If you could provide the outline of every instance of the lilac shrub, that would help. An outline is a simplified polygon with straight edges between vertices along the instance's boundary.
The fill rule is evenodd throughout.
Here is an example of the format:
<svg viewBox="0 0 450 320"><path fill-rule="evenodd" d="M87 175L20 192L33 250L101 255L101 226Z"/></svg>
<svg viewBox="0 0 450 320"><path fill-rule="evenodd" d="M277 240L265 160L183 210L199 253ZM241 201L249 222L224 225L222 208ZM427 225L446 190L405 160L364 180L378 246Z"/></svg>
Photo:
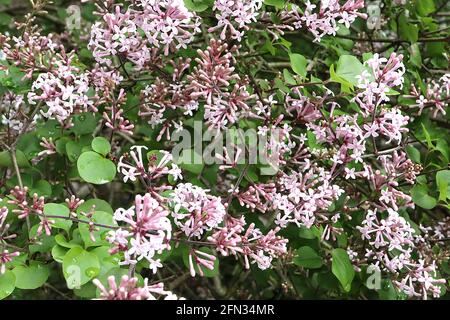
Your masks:
<svg viewBox="0 0 450 320"><path fill-rule="evenodd" d="M448 70L449 32L445 18L448 5L444 0L382 1L377 8L368 0L317 0L313 1L267 0L115 0L59 1L37 0L14 11L8 1L1 5L0 35L0 299L64 298L114 300L199 299L448 299L450 219L449 117L450 77ZM62 9L71 4L81 10L78 23L69 23L71 13Z"/></svg>

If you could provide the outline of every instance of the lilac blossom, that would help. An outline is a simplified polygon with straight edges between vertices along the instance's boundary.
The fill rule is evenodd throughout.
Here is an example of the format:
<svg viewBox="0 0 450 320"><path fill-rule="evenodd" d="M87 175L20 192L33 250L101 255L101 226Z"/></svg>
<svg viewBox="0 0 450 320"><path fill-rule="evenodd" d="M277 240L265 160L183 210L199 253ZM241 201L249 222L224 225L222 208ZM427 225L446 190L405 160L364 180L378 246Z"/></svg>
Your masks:
<svg viewBox="0 0 450 320"><path fill-rule="evenodd" d="M174 190L170 198L170 204L173 209L172 215L175 223L186 236L197 238L201 237L203 233L217 227L223 220L226 214L225 206L222 203L220 197L213 196L208 194L209 190L205 190L189 183L180 183Z"/></svg>
<svg viewBox="0 0 450 320"><path fill-rule="evenodd" d="M281 230L278 227L270 231L265 235L252 223L246 228L245 217L238 218L228 217L223 228L218 228L212 235L208 237L208 241L215 245L217 251L224 256L234 255L235 256L243 256L245 268L250 269L250 263L256 263L260 269L264 270L271 267L272 260L286 254L287 250L287 244L288 240L276 235Z"/></svg>
<svg viewBox="0 0 450 320"><path fill-rule="evenodd" d="M124 253L124 261L120 264L135 264L139 261L145 258L149 263L149 267L156 273L157 268L162 266L159 260L153 257L157 254L170 248L169 241L171 237L172 229L170 220L168 218L169 212L155 199L148 193L143 196L137 195L135 199L135 205L127 209L120 208L115 211L114 216L114 220L120 224L123 224L119 229L110 231L107 238L114 246L111 252L115 253L120 252Z"/></svg>
<svg viewBox="0 0 450 320"><path fill-rule="evenodd" d="M203 51L198 50L199 58L196 59L197 65L194 69L193 73L187 77L190 84L189 88L191 99L197 99L202 98L206 100L205 111L204 118L209 126L218 130L222 129L228 124L233 124L238 120L242 113L251 109L247 103L252 97L248 92L246 88L246 81L241 79L239 75L235 73L234 60L232 53L236 51L237 47L228 48L228 45L213 39L207 49Z"/></svg>
<svg viewBox="0 0 450 320"><path fill-rule="evenodd" d="M285 24L288 24L288 28L295 29L305 28L315 36L314 41L319 43L324 35L336 35L336 33L339 29L339 24L343 24L347 28L359 17L364 19L368 18L366 14L359 12L360 9L364 8L364 0L349 0L342 5L339 2L339 0L321 0L319 7L309 1L305 3L306 7L303 13L299 13L299 9L295 4L290 10L286 9L282 12L281 17ZM282 24L279 28L286 28Z"/></svg>
<svg viewBox="0 0 450 320"><path fill-rule="evenodd" d="M217 30L221 30L220 37L221 40L225 40L229 33L232 39L236 39L237 41L241 41L244 34L244 30L250 29L248 25L257 20L259 8L261 9L263 1L261 0L214 0L213 10L217 13L215 16L218 21L217 26L208 29L209 32L213 32Z"/></svg>

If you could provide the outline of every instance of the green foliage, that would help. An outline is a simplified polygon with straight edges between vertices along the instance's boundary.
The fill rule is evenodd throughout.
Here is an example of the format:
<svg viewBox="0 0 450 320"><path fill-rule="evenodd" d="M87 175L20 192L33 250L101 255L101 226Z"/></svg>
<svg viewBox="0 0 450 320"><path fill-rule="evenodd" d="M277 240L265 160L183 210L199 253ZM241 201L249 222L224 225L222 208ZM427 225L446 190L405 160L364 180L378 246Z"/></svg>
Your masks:
<svg viewBox="0 0 450 320"><path fill-rule="evenodd" d="M333 249L332 254L332 271L341 284L343 288L346 292L350 291L352 282L355 276L355 272L349 258L347 252L343 249L339 248L337 249Z"/></svg>
<svg viewBox="0 0 450 320"><path fill-rule="evenodd" d="M28 2L17 10L15 1L0 0L0 207L8 208L7 229L0 225L0 248L21 253L5 264L5 273L0 274L0 299L53 297L59 294L48 289L52 285L72 299L92 299L101 294L91 280L96 278L106 285L109 276L121 277L133 272L143 286L145 276L150 280L165 279L189 299L201 292L207 298L310 299L324 298L375 299L409 299L395 284L401 277L384 270L380 290L367 287L369 260L350 259L347 249L356 248L362 258L371 240L362 239L360 228L370 208L377 207L377 219L383 223L389 217L379 193L394 189L407 197L398 196L399 214L419 236L424 234L420 226L433 226L447 218L450 207L450 113L448 99L430 95L430 88L440 88L440 78L449 73L449 33L445 0L408 0L405 5L397 5L393 0L383 1L377 10L367 5L359 11L369 15L369 21L359 17L348 26L340 22L336 34L324 34L318 42L303 21L299 29L283 17L283 10L297 10L301 17L305 11L305 1L263 0L248 28L238 29L245 33L241 40L230 37L231 29L214 28L218 22L213 0L183 0L187 9L201 19L201 29L187 47L174 45L165 55L163 43L141 69L135 67L127 51L111 57L111 65L97 66L96 53L88 43L90 29L95 22L102 21L93 2L81 3L81 28L68 30L64 20L69 17L66 1L57 0L44 6L48 13L33 12L42 36L51 35L56 46L63 45L71 66L89 77L87 94L96 107L74 106L68 119L44 116L50 106L44 102L32 104L30 93L42 93L33 87L40 75L64 72L53 68L54 53L31 49L29 59L16 60L3 54L7 45L20 51L27 43L14 44L14 37L21 38L22 30L13 25L22 21L32 6ZM132 268L118 264L125 259L123 251L112 253L107 233L127 224L114 219L115 209L132 207L136 194L169 197L178 183L191 183L206 189L226 206L227 217L244 217L248 227L251 223L265 235L276 226L277 211L270 207L277 201L267 193L255 192L256 201L268 205L264 213L241 200L245 191L272 182L279 188L282 180L296 171L304 177L309 167L332 168L330 183L339 185L345 192L337 199L320 199L331 203L324 210L314 212L312 226L287 226L276 234L288 240L287 254L273 258L271 268L261 270L251 257L240 252L244 245L239 243L237 257L223 255L207 240L216 230L207 230L199 237L186 237L174 220L173 208L162 202L172 226L170 249L155 253L154 259L165 265L154 277L148 260L142 259ZM224 117L238 114L234 122L227 118L226 128L234 143L241 142L236 129L264 130L285 125L290 137L280 144L300 146L303 138L308 157L293 152L280 155L280 170L274 175L266 175L261 164L238 164L224 170L217 164L207 164L197 147L206 145L205 141L196 140L165 167L178 165L182 171L182 182L170 174L153 177L162 158L175 144L165 137L176 132L179 124L191 133L196 129L193 121L203 121L203 130L211 129L205 120L208 116L208 92L220 86L225 98L241 85L248 94L244 99L248 109L237 103L237 107L224 100ZM390 101L378 101L368 117L362 117L357 95L363 92L359 78L364 71L373 72L366 62L376 55L388 59L393 52L402 56L406 71L403 84L385 91ZM365 137L363 164L355 158L355 150L348 149L337 159L338 151L348 136L342 136L340 117L350 118L363 133L367 125L379 125L379 116L396 110L409 118L398 142L381 135ZM209 39L221 40L230 52L229 72L237 75L219 83L215 77L200 85L192 76L196 67L203 69L198 51L210 46ZM427 263L435 261L438 271L436 277L449 279L448 243L430 232ZM145 146L151 151L143 155L143 168L138 168L140 176L123 183L124 175L117 170L120 162L134 166L131 146ZM23 204L15 203L10 190L21 185L27 188L27 206L36 206L30 216L19 218ZM193 261L195 278L190 277L189 256L194 256L197 249L215 257L213 271ZM394 152L399 156L405 151L408 161L388 170L380 164L383 156L392 159ZM105 113L117 127L121 116L133 125L132 134L110 129ZM372 166L378 177L360 184L366 165ZM287 197L307 199L310 183L305 179L301 195L291 193ZM112 71L123 79L118 83L98 74L101 70ZM18 123L28 125L17 130L7 118L17 110ZM199 103L192 116L182 108L191 100ZM345 169L355 169L357 179L346 178ZM448 299L448 282L442 286L441 298ZM381 24L370 27L379 8ZM17 105L8 103L9 95L21 98ZM315 190L324 187L324 180L310 186ZM138 28L139 37L149 40L143 29ZM131 1L119 1L124 12ZM95 83L107 81L107 91ZM196 86L204 90L194 99ZM411 253L414 259L423 256L415 250ZM181 62L188 63L179 76ZM327 142L317 133L327 132ZM313 0L317 11L320 7L320 0ZM119 92L124 92L123 102L117 99ZM84 200L71 208L71 201ZM40 197L44 197L45 205L39 206ZM245 271L246 257L251 267ZM71 82L67 94L76 86ZM52 229L42 228L47 221ZM393 258L397 248L388 252ZM422 109L420 97L426 99ZM212 104L221 104L213 97Z"/></svg>
<svg viewBox="0 0 450 320"><path fill-rule="evenodd" d="M20 289L26 289L31 290L36 289L42 286L47 280L49 276L49 268L41 264L36 263L36 264L29 266L18 266L13 269L14 274L16 279L15 286Z"/></svg>
<svg viewBox="0 0 450 320"><path fill-rule="evenodd" d="M296 255L293 260L293 262L297 265L301 267L312 269L320 268L323 264L323 260L315 250L310 247L306 246L304 246L296 250Z"/></svg>
<svg viewBox="0 0 450 320"><path fill-rule="evenodd" d="M15 288L16 278L15 274L11 271L10 270L6 270L5 274L0 274L0 299L3 299L7 297L13 292Z"/></svg>
<svg viewBox="0 0 450 320"><path fill-rule="evenodd" d="M290 58L292 70L297 74L305 78L307 73L306 69L307 65L307 61L305 57L303 55L294 53L290 54Z"/></svg>
<svg viewBox="0 0 450 320"><path fill-rule="evenodd" d="M115 178L116 172L116 168L113 162L105 158L101 155L95 152L88 151L81 154L77 161L77 167L81 178L85 181L94 184L104 184L110 182Z"/></svg>
<svg viewBox="0 0 450 320"><path fill-rule="evenodd" d="M102 137L97 137L93 139L91 145L93 150L96 152L105 156L111 151L111 147L109 141Z"/></svg>
<svg viewBox="0 0 450 320"><path fill-rule="evenodd" d="M73 289L85 284L99 274L100 270L100 263L98 257L93 253L87 251L79 247L74 247L68 251L64 257L63 262L63 272L68 288Z"/></svg>

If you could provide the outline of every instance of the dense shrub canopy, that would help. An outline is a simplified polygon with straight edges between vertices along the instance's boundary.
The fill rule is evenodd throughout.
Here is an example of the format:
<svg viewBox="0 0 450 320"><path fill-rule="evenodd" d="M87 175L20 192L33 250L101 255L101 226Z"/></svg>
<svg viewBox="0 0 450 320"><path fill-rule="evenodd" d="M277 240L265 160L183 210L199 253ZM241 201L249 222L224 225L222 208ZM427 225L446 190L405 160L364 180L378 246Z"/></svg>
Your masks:
<svg viewBox="0 0 450 320"><path fill-rule="evenodd" d="M22 1L0 0L0 299L211 299L311 298L394 299L427 299L448 296L450 225L450 138L449 5L447 0L325 0L303 1L279 0L42 0Z"/></svg>

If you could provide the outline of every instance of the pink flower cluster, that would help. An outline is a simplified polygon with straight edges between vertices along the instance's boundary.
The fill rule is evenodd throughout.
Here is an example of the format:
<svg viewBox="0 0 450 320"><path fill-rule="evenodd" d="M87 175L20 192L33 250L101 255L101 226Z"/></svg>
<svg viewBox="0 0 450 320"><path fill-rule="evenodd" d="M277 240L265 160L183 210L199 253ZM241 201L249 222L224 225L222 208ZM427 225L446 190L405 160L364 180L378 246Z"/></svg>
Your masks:
<svg viewBox="0 0 450 320"><path fill-rule="evenodd" d="M0 210L0 276L6 272L6 264L12 261L13 258L20 255L20 252L16 251L11 252L7 249L7 245L6 240L12 239L16 237L16 234L8 234L8 230L10 226L9 224L5 223L8 213L8 209L5 207L1 207Z"/></svg>
<svg viewBox="0 0 450 320"><path fill-rule="evenodd" d="M446 114L445 107L448 106L450 99L450 74L445 74L437 81L429 81L426 88L426 90L422 95L413 83L411 90L411 95L415 98L419 108L419 116L425 108L433 108L433 117L436 117L438 113Z"/></svg>
<svg viewBox="0 0 450 320"><path fill-rule="evenodd" d="M303 27L312 33L315 37L314 41L320 42L322 37L326 35L336 35L336 33L339 29L339 24L343 24L347 29L358 17L366 19L367 15L358 11L364 7L364 0L349 0L342 5L339 2L339 0L321 0L318 10L314 10L318 7L307 0L303 14L299 12L299 8L297 6L293 6L291 10L284 10L281 15L283 21L289 29L299 29Z"/></svg>
<svg viewBox="0 0 450 320"><path fill-rule="evenodd" d="M174 68L171 76L164 74L164 77L157 77L153 83L145 88L141 93L142 104L139 113L140 117L148 118L148 123L154 128L159 125L163 125L157 138L159 142L164 134L168 140L170 140L172 127L177 132L183 128L182 122L177 123L173 120L166 119L165 112L169 110L179 111L185 116L192 116L199 106L197 99L191 97L188 83L183 78L184 74L189 70L191 59L185 59L181 58L175 61L172 60L168 63Z"/></svg>
<svg viewBox="0 0 450 320"><path fill-rule="evenodd" d="M216 250L224 256L234 255L243 257L245 266L248 270L250 267L250 263L256 263L260 269L264 270L270 267L272 262L273 258L279 258L287 253L287 244L288 240L276 235L281 230L278 227L270 231L265 235L252 223L246 228L245 218L242 215L239 219L228 216L223 227L217 229L212 235L208 237L208 241L216 245Z"/></svg>
<svg viewBox="0 0 450 320"><path fill-rule="evenodd" d="M366 63L370 70L364 70L360 76L358 76L359 88L363 90L356 96L355 101L357 102L364 112L371 113L382 103L386 101L389 101L388 94L391 88L398 86L402 87L404 81L403 76L405 72L404 64L402 63L403 55L397 55L396 53L392 53L388 59L381 57L376 52L373 57L366 61Z"/></svg>
<svg viewBox="0 0 450 320"><path fill-rule="evenodd" d="M421 259L417 259L413 257L413 252L415 248L415 244L420 238L415 231L405 219L392 209L387 208L387 218L381 219L378 217L377 210L368 210L366 217L361 226L357 227L360 231L363 239L367 239L371 247L366 249L365 257L370 260L374 261L374 265L380 270L399 275L400 279L394 281L397 287L411 297L423 297L425 300L430 293L436 298L440 296L441 289L440 285L445 284L446 279L436 279L436 269L435 262L425 266L425 260Z"/></svg>
<svg viewBox="0 0 450 320"><path fill-rule="evenodd" d="M315 223L317 219L325 221L329 218L323 215L331 204L341 196L344 192L339 186L331 183L332 179L332 174L321 167L315 168L304 168L304 173L298 172L293 172L289 175L285 174L279 178L279 192L274 196L273 205L279 212L276 219L276 223L282 227L286 227L288 223L292 222L300 226L304 226L309 228Z"/></svg>
<svg viewBox="0 0 450 320"><path fill-rule="evenodd" d="M36 33L25 31L21 37L12 37L12 39L3 35L0 35L0 47L6 58L11 61L17 66L21 66L25 74L25 78L31 79L35 71L47 70L50 67L45 63L55 57L58 45L54 40L52 34L45 36Z"/></svg>
<svg viewBox="0 0 450 320"><path fill-rule="evenodd" d="M226 212L226 206L222 203L220 198L208 194L208 191L189 183L179 184L170 197L169 202L175 223L189 239L204 239L198 243L212 246L218 252L225 256L233 255L244 257L245 267L249 268L251 263L256 263L260 269L270 268L273 258L285 255L287 251L287 240L277 235L280 228L271 229L265 236L252 222L247 228L244 216L237 218L233 217ZM191 275L195 276L197 272L203 276L202 267L212 270L214 266L215 256L202 250L189 250L189 263ZM183 241L178 237L176 241Z"/></svg>
<svg viewBox="0 0 450 320"><path fill-rule="evenodd" d="M31 215L35 215L39 217L40 221L39 226L37 230L37 236L41 235L45 231L46 235L50 235L52 226L55 222L55 221L46 217L44 213L44 207L45 201L44 197L40 197L34 192L32 199L32 203L29 202L28 197L28 187L21 188L17 186L10 191L11 198L7 202L17 206L17 208L12 210L12 212L16 213L19 219L23 219L28 217Z"/></svg>
<svg viewBox="0 0 450 320"><path fill-rule="evenodd" d="M94 279L93 283L97 286L100 291L100 295L99 300L155 300L159 297L164 297L164 300L177 300L183 298L179 298L171 292L164 290L164 287L162 283L158 283L153 285L148 285L148 279L145 277L143 286L138 286L138 278L129 278L128 276L124 275L121 279L118 285L114 276L107 277L108 287L105 287L98 279Z"/></svg>
<svg viewBox="0 0 450 320"><path fill-rule="evenodd" d="M0 106L0 120L2 124L8 127L11 135L15 135L21 133L24 127L25 115L29 113L29 108L24 102L24 96L20 94L15 94L11 92L6 92L3 96L2 104ZM28 125L28 130L33 129L36 121L39 116L35 115L32 120L29 126Z"/></svg>
<svg viewBox="0 0 450 320"><path fill-rule="evenodd" d="M33 105L40 101L48 107L45 112L41 111L42 115L47 118L56 119L61 122L65 121L69 116L75 113L85 112L89 110L95 111L96 110L91 99L89 97L89 82L88 75L80 71L78 67L72 66L72 60L76 57L72 54L67 55L63 52L57 56L59 59L54 62L54 69L48 72L39 74L31 87L32 91L27 94L28 102Z"/></svg>
<svg viewBox="0 0 450 320"><path fill-rule="evenodd" d="M148 193L143 196L137 195L135 199L135 205L127 209L120 208L115 211L114 216L114 220L119 223L124 223L125 225L116 230L110 231L107 238L114 246L111 253L124 252L124 261L120 264L133 265L144 258L149 262L149 266L155 274L157 268L162 267L160 260L154 258L155 254L160 253L165 250L170 249L169 241L171 237L172 229L171 223L168 218L169 212L156 200Z"/></svg>
<svg viewBox="0 0 450 320"><path fill-rule="evenodd" d="M93 50L95 59L102 64L111 65L113 56L121 56L134 63L137 69L142 69L151 62L157 54L156 49L162 48L165 55L172 51L184 48L193 40L195 33L199 32L199 19L195 14L188 11L182 0L136 0L127 10L122 10L120 6L115 6L114 12L107 12L99 7L99 14L103 21L98 22L93 25L89 45ZM143 36L138 30L143 30Z"/></svg>
<svg viewBox="0 0 450 320"><path fill-rule="evenodd" d="M208 29L209 32L213 32L217 30L221 30L220 39L224 41L229 33L231 39L236 39L237 41L241 41L244 34L244 31L249 29L248 25L256 21L258 14L258 10L261 9L263 1L261 0L215 0L214 3L213 9L216 13L216 18L218 21L217 26Z"/></svg>
<svg viewBox="0 0 450 320"><path fill-rule="evenodd" d="M246 88L247 81L241 78L235 71L234 60L232 53L237 51L237 47L228 48L228 45L213 39L205 51L198 50L199 58L195 59L198 64L194 69L193 73L187 77L190 84L189 89L191 93L190 95L192 99L202 98L206 100L204 118L209 126L218 130L222 129L228 124L233 124L238 120L241 114L250 109L246 101L252 98Z"/></svg>
<svg viewBox="0 0 450 320"><path fill-rule="evenodd" d="M175 223L187 237L200 238L204 232L209 231L219 225L223 220L226 214L226 208L222 203L220 197L212 196L208 194L209 190L205 190L190 183L180 183L174 190L170 198L170 204L173 209L172 215Z"/></svg>
<svg viewBox="0 0 450 320"><path fill-rule="evenodd" d="M148 158L144 159L143 151L149 149L145 146L132 146L129 152L121 156L116 170L124 175L123 180L125 183L129 180L133 182L139 178L150 193L159 198L158 192L164 190L171 189L171 186L153 186L152 182L164 176L170 175L175 181L183 179L181 170L177 164L173 163L173 156L168 152L163 150L156 153L147 153Z"/></svg>

